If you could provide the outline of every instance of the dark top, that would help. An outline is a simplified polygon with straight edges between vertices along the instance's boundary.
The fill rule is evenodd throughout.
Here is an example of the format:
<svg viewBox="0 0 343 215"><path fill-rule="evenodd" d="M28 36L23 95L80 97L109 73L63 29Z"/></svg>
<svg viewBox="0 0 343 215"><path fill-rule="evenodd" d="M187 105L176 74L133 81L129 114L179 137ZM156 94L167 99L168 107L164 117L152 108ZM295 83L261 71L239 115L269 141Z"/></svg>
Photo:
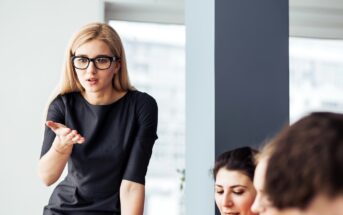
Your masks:
<svg viewBox="0 0 343 215"><path fill-rule="evenodd" d="M66 177L54 190L50 198L49 203L44 209L44 215L52 214L56 215L63 214L73 215L84 214L100 215L104 214L120 215L120 207L119 190L122 179L144 184L148 164L151 156L153 145L157 137L156 133L157 127L157 105L155 100L148 94L137 91L130 91L114 103L107 105L93 105L87 102L80 93L69 93L55 98L49 106L47 119L64 124L69 128L77 130L85 139L84 144L74 144L68 163L68 173ZM41 154L41 157L50 149L56 134L46 126Z"/></svg>

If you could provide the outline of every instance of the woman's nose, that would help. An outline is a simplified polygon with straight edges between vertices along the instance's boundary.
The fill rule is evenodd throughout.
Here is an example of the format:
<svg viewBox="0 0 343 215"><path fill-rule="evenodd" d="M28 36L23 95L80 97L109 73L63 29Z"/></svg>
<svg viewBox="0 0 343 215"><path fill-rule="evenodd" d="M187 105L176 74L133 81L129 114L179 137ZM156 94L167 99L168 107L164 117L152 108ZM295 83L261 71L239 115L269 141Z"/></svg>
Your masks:
<svg viewBox="0 0 343 215"><path fill-rule="evenodd" d="M251 207L251 211L254 213L258 213L262 212L262 207L260 199L259 195L258 197L257 195Z"/></svg>
<svg viewBox="0 0 343 215"><path fill-rule="evenodd" d="M223 206L230 207L232 207L234 204L231 196L227 194L227 196L226 194L223 198L223 203L222 201Z"/></svg>
<svg viewBox="0 0 343 215"><path fill-rule="evenodd" d="M95 66L94 62L92 61L90 61L87 70L86 68L87 73L96 73L97 69Z"/></svg>

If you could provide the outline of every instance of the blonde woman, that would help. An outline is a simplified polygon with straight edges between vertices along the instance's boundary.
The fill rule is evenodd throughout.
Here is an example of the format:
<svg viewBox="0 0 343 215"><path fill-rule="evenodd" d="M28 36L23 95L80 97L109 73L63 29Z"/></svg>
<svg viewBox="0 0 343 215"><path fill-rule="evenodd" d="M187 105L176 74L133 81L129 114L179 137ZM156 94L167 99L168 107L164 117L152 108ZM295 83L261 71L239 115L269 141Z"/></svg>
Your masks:
<svg viewBox="0 0 343 215"><path fill-rule="evenodd" d="M155 140L157 139L157 104L152 97L133 88L129 81L124 50L120 38L113 28L106 24L94 23L85 26L73 37L67 50L66 59L59 91L50 104L47 113L47 119L38 171L41 179L48 187L59 179L64 168L68 162L68 175L55 187L48 204L44 208L44 215L73 215L86 214L99 215L107 214L116 215L122 214L129 215L143 215L145 176Z"/></svg>

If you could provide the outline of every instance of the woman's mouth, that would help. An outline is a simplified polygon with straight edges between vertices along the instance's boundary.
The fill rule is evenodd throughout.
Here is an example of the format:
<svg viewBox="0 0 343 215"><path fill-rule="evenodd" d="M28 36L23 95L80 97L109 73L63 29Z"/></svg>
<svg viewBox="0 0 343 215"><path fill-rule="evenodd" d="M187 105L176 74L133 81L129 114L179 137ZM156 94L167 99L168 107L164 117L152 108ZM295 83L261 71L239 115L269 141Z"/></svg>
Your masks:
<svg viewBox="0 0 343 215"><path fill-rule="evenodd" d="M99 79L94 78L90 78L86 80L90 85L94 85L97 84L98 80Z"/></svg>
<svg viewBox="0 0 343 215"><path fill-rule="evenodd" d="M224 212L225 215L239 215L241 213L237 212Z"/></svg>

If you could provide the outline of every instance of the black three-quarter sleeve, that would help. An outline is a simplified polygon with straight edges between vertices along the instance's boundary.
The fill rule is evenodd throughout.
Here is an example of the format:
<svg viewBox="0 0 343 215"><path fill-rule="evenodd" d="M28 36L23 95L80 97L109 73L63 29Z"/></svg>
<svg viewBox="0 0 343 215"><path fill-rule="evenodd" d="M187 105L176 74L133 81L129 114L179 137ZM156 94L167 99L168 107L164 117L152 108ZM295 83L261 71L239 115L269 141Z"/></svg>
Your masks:
<svg viewBox="0 0 343 215"><path fill-rule="evenodd" d="M152 97L143 92L137 102L136 110L138 125L137 131L131 151L129 156L127 165L124 174L123 179L139 183L145 185L145 177L150 158L152 153L152 149L155 141L157 139L157 135L158 109L156 101Z"/></svg>
<svg viewBox="0 0 343 215"><path fill-rule="evenodd" d="M47 121L52 121L60 123L65 124L65 109L61 96L58 96L53 100L49 106L47 116ZM50 149L56 135L55 134L50 128L45 125L45 127L43 143L40 157L42 157Z"/></svg>

